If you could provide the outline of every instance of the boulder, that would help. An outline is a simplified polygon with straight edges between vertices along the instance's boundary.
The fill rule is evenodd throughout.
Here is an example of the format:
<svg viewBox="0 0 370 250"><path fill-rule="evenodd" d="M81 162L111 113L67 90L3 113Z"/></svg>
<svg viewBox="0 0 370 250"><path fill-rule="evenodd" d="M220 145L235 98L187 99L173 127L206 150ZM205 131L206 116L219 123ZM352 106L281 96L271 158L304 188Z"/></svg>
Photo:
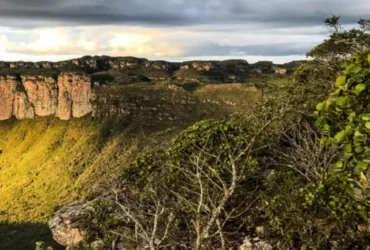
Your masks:
<svg viewBox="0 0 370 250"><path fill-rule="evenodd" d="M75 246L81 242L82 242L84 238L84 234L80 231L79 227L79 221L80 215L83 210L88 204L87 202L76 202L65 207L58 211L56 215L49 221L49 227L53 235L54 240L61 245L67 247L71 247Z"/></svg>
<svg viewBox="0 0 370 250"><path fill-rule="evenodd" d="M248 237L247 236L244 240L242 245L240 246L239 246L238 250L268 250L277 249L270 244L269 243L259 239L258 237L254 238Z"/></svg>

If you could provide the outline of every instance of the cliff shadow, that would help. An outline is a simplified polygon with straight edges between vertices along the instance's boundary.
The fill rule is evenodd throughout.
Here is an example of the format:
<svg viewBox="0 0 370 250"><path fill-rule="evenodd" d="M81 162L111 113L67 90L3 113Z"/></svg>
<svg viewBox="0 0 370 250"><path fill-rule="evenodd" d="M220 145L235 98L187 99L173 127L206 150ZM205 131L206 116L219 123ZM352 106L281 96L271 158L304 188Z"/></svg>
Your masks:
<svg viewBox="0 0 370 250"><path fill-rule="evenodd" d="M0 222L0 250L35 250L36 242L41 241L45 242L47 245L51 246L56 250L61 250L65 249L65 248L56 243L53 239L50 230L46 224L36 223L10 223Z"/></svg>

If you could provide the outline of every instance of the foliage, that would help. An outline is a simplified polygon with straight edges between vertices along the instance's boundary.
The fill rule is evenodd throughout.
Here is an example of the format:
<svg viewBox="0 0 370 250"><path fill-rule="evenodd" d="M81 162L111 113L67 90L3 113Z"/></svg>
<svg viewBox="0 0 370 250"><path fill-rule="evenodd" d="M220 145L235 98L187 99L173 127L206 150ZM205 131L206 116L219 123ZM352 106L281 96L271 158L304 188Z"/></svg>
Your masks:
<svg viewBox="0 0 370 250"><path fill-rule="evenodd" d="M359 23L360 28L358 29L344 30L340 24L340 17L334 16L329 18L325 21L325 25L331 29L330 37L309 51L306 55L312 59L300 65L293 75L295 75L296 89L291 90L294 92L301 92L301 94L297 93L298 96L305 97L300 99L301 107L312 109L315 104L320 101L323 101L326 97L334 88L333 82L340 75L341 71L340 65L342 61L354 56L358 50L363 50L370 49L370 35L368 32L367 26L368 20L360 20Z"/></svg>
<svg viewBox="0 0 370 250"><path fill-rule="evenodd" d="M199 122L180 133L173 141L172 145L165 150L147 153L140 157L132 164L123 170L122 178L122 185L114 189L115 195L112 200L119 206L121 219L127 222L124 227L114 229L115 235L124 235L124 238L135 239L133 247L156 249L166 246L176 246L180 249L186 249L190 247L196 249L217 247L224 249L237 246L242 239L243 231L248 220L245 214L252 211L258 199L256 189L261 178L257 162L252 156L258 153L257 149L265 129L274 120L274 115L264 126L258 127L235 118L227 121L206 120Z"/></svg>
<svg viewBox="0 0 370 250"><path fill-rule="evenodd" d="M104 239L108 242L112 242L115 238L110 238L110 235L105 233L115 228L119 227L122 222L117 218L113 216L115 212L115 208L114 204L111 204L108 200L98 199L90 202L88 209L84 209L79 222L81 228L88 237L86 240L90 241L97 238L100 239Z"/></svg>
<svg viewBox="0 0 370 250"><path fill-rule="evenodd" d="M330 35L329 39L327 39L322 43L318 45L308 52L306 55L315 59L326 61L331 61L332 63L336 63L338 59L348 59L355 55L359 50L366 50L370 49L370 35L366 27L369 20L361 19L358 21L360 28L358 29L344 30L340 24L340 17L336 16L327 19L325 23L328 27L333 29Z"/></svg>
<svg viewBox="0 0 370 250"><path fill-rule="evenodd" d="M370 79L369 62L370 57L368 52L361 52L351 60L347 62L343 63L344 74L338 77L336 83L337 89L331 93L329 99L318 104L316 114L318 115L317 124L322 127L325 136L322 140L322 144L331 144L341 152L341 160L334 165L331 170L331 175L348 175L348 179L353 179L352 184L352 189L356 198L364 199L367 192L367 178L369 177L368 164L370 161L370 148L368 144L368 137L370 125L369 104L369 88L368 83Z"/></svg>
<svg viewBox="0 0 370 250"><path fill-rule="evenodd" d="M88 197L94 197L106 191L110 184L110 178L119 173L122 164L131 162L144 147L154 147L157 141L168 142L173 134L177 132L177 128L165 130L161 127L140 126L120 121L97 121L89 117L65 122L49 117L32 120L15 121L13 120L0 122L0 149L2 153L0 157L0 197L0 220L6 224L0 226L0 238L1 244L10 244L8 249L20 249L16 246L28 249L35 246L35 240L42 240L49 243L46 239L52 237L46 223L57 209L77 199L84 199ZM13 229L13 222L26 225L22 228ZM31 224L40 224L41 226L35 227ZM156 134L161 130L162 134Z"/></svg>
<svg viewBox="0 0 370 250"><path fill-rule="evenodd" d="M55 250L59 250L64 249L55 242L54 242L50 233L48 226L42 223L29 223L23 222L13 223L1 221L0 224L0 249L13 250L20 250L18 249L27 250L34 250L36 242L39 241L44 242L48 246L52 246Z"/></svg>
<svg viewBox="0 0 370 250"><path fill-rule="evenodd" d="M53 250L53 247L49 246L48 246L43 242L37 242L36 245L36 249L34 250Z"/></svg>
<svg viewBox="0 0 370 250"><path fill-rule="evenodd" d="M326 181L323 185L330 187L327 194L325 195L327 204L331 209L333 215L340 218L344 221L350 221L365 225L363 227L368 227L368 223L370 207L368 191L369 186L368 181L369 176L368 165L370 158L370 151L368 139L369 129L369 88L368 83L370 78L369 63L369 52L365 51L359 53L352 59L342 64L344 70L344 74L336 79L336 90L330 94L329 99L317 105L317 124L322 127L325 136L322 140L322 144L329 144L336 148L340 153L341 158L337 163L332 165ZM353 238L362 239L357 235L364 232L357 230L353 230ZM322 202L322 199L317 199L317 195L313 194L311 198Z"/></svg>
<svg viewBox="0 0 370 250"><path fill-rule="evenodd" d="M361 52L352 59L343 63L344 75L337 78L336 83L336 89L327 100L318 104L316 114L318 118L316 122L324 136L321 140L316 129L310 129L306 135L295 128L294 134L289 130L282 138L284 143L272 151L272 165L276 168L266 184L266 198L273 197L271 202L266 210L266 214L270 219L273 233L282 233L285 245L295 249L305 246L311 249L363 249L370 244L368 239L369 225L368 180L367 161L368 139L367 117L369 100L368 95L369 65L369 52ZM326 159L324 166L322 161L315 162L315 154L322 152ZM333 150L338 152L332 156Z"/></svg>
<svg viewBox="0 0 370 250"><path fill-rule="evenodd" d="M279 249L366 249L369 245L369 173L370 152L368 135L370 127L369 94L370 71L369 52L363 52L346 62L359 49L369 49L369 20L359 20L360 29L344 30L340 25L340 17L333 16L324 22L332 31L330 37L306 54L314 59L303 64L296 70L294 83L270 85L256 91L262 105L248 105L247 119L232 118L226 121L206 120L197 123L178 134L169 146L152 143L157 137L153 131L147 132L154 140L143 137L131 138L138 130L127 128L128 124L99 124L92 121L73 121L67 124L52 121L39 128L31 122L15 126L12 133L1 127L5 133L4 160L0 161L0 167L5 170L0 189L10 186L13 191L0 202L0 208L8 205L24 195L26 201L15 205L17 214L26 215L33 219L41 218L39 212L29 208L37 203L40 196L33 197L34 193L28 194L28 189L42 186L37 178L32 183L11 185L7 180L11 175L31 175L26 164L39 164L31 166L43 180L48 179L60 184L60 189L40 189L50 203L41 209L43 219L51 214L55 206L68 202L74 198L70 193L83 197L98 179L111 177L120 171L120 179L106 185L114 191L98 199L92 196L93 201L83 213L80 226L88 237L77 249L89 249L94 244L101 244L103 248L123 246L132 249L159 249L172 247L178 249L224 249L237 248L245 236L257 236L270 242L279 242ZM246 88L241 85L220 86L194 89L194 95L200 99L223 103L237 103L234 111L246 110L242 104L251 94L242 94ZM323 129L318 131L311 117L313 105L324 99L336 88L329 98L317 105L317 125ZM210 77L198 72L183 70L181 77ZM132 164L126 165L145 146L152 149L141 155ZM104 91L127 93L130 86L121 86ZM95 75L97 81L112 81L108 71L105 75ZM146 93L142 88L135 88L143 96L156 95L150 87ZM131 72L122 70L115 77L131 77ZM161 139L167 143L169 135L166 131ZM160 71L152 70L152 76L160 76ZM224 106L217 103L215 113L221 113L219 107ZM61 172L58 164L68 162ZM18 166L14 168L6 167L9 162ZM34 132L24 128L36 126ZM340 76L343 60L344 75ZM134 73L146 75L139 69ZM293 112L282 114L293 107Z"/></svg>
<svg viewBox="0 0 370 250"><path fill-rule="evenodd" d="M304 190L306 200L305 205L311 209L316 208L326 209L329 218L333 221L341 228L342 240L336 239L340 242L345 241L350 242L359 247L369 244L366 235L368 233L370 205L368 201L368 160L369 156L368 137L369 130L367 124L368 106L369 102L368 93L368 82L370 74L369 69L369 52L364 51L359 53L352 59L343 63L344 74L336 79L336 90L332 92L327 100L318 104L316 114L318 118L316 122L321 128L324 136L321 140L321 145L330 145L336 149L339 153L340 159L330 167L326 176L322 181L309 184Z"/></svg>
<svg viewBox="0 0 370 250"><path fill-rule="evenodd" d="M160 148L165 146L176 133L185 127L203 118L212 117L224 117L237 107L224 105L224 102L233 100L232 94L228 95L220 104L209 104L199 100L208 99L202 92L194 98L183 92L151 86L146 89L143 87L119 86L123 88L101 88L97 90L101 93L113 94L126 103L134 103L136 107L145 106L154 107L147 112L143 109L139 109L140 119L133 121L129 118L107 120L100 118L86 117L69 121L60 121L52 117L38 117L33 120L24 120L20 121L12 120L0 122L0 149L1 153L0 158L0 220L9 223L15 222L22 223L41 223L47 228L46 221L61 207L77 199L93 199L110 189L111 180L120 172L121 166L130 163L142 151L147 148ZM34 241L29 241L19 236L5 230L4 235L10 240L20 238L18 245L26 244L34 248ZM30 230L31 238L45 241L42 230ZM174 101L186 100L189 104L173 105ZM154 115L156 120L163 119L159 122L148 122L151 118L149 114ZM251 94L240 95L240 100L249 98ZM222 97L222 90L230 86L220 86L220 100ZM179 119L171 120L174 113ZM252 105L253 100L249 99L248 105ZM29 234L22 231L22 235ZM233 93L241 91L235 90ZM212 109L207 108L212 105Z"/></svg>

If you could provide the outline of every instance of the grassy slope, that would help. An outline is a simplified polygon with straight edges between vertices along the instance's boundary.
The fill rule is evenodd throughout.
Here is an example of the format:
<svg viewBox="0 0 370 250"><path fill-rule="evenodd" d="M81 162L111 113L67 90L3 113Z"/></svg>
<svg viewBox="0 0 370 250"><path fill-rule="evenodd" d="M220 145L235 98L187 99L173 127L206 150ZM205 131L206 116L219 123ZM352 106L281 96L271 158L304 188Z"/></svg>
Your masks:
<svg viewBox="0 0 370 250"><path fill-rule="evenodd" d="M65 122L50 118L41 118L34 120L0 122L0 149L2 153L0 157L0 222L5 222L9 225L16 222L18 230L22 229L21 224L25 225L23 231L28 231L27 225L34 224L45 224L56 209L77 199L82 199L96 188L96 183L102 183L117 174L119 169L127 162L131 161L136 155L146 147L155 146L155 141L159 140L166 141L175 132L176 128L157 134L157 129L148 127L137 127L137 125L120 122L97 122L89 118L81 119ZM2 223L1 235L13 244L17 244L25 241L30 242L45 238L45 230L17 234L12 230L5 230ZM6 249L21 249L18 245L9 245ZM24 237L32 237L25 240Z"/></svg>
<svg viewBox="0 0 370 250"><path fill-rule="evenodd" d="M146 127L125 121L96 121L89 117L66 122L51 118L38 118L34 120L15 121L15 120L0 122L0 187L0 248L7 242L6 249L33 249L34 243L38 240L50 241L50 237L45 223L57 209L76 200L86 198L100 186L96 183L103 183L117 175L121 167L133 160L138 154L147 148L151 148L169 141L176 133L190 124L183 124L174 126L166 124L149 126L149 121ZM214 100L220 103L232 112L245 110L249 106L260 98L260 92L240 84L222 85L216 86L204 86L192 93L195 97L205 100ZM226 103L236 103L237 105L224 105Z"/></svg>

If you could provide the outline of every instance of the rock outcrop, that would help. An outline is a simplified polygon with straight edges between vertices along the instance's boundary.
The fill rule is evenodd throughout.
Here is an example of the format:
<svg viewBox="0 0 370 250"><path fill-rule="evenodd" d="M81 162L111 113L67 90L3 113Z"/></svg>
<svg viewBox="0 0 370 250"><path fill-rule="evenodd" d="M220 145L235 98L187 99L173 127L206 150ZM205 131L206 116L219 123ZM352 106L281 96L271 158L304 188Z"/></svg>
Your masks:
<svg viewBox="0 0 370 250"><path fill-rule="evenodd" d="M28 99L26 94L21 92L19 92L15 94L13 105L13 115L16 119L20 120L27 119L33 119L35 115L34 107L30 101Z"/></svg>
<svg viewBox="0 0 370 250"><path fill-rule="evenodd" d="M86 221L86 214L94 213L96 212L93 204L101 201L110 203L112 201L102 198L98 198L94 200L89 202L75 202L60 209L51 220L49 220L48 224L53 236L54 240L61 245L66 247L67 250L83 244L85 249L100 250L106 249L101 238L97 235L93 236L84 231L83 226L86 222L91 223L90 221ZM116 212L119 210L110 210L107 215L112 216L112 219L121 219L120 215ZM123 250L127 248L122 247L122 242L116 242L116 247L111 249ZM86 242L87 238L89 238L90 242Z"/></svg>
<svg viewBox="0 0 370 250"><path fill-rule="evenodd" d="M0 77L0 120L5 120L9 119L14 115L13 112L13 108L16 90L19 83L15 77L9 77Z"/></svg>
<svg viewBox="0 0 370 250"><path fill-rule="evenodd" d="M181 63L161 61L153 61L142 58L129 57L87 56L81 58L57 62L0 62L0 120L17 119L31 119L35 117L54 116L62 120L68 120L82 117L90 113L98 117L107 116L129 116L135 119L169 121L182 119L181 114L197 108L197 103L191 98L174 95L175 89L171 93L153 88L148 91L141 89L134 91L119 88L129 85L147 83L154 84L159 82L173 86L180 86L190 93L198 87L207 84L238 83L244 83L249 81L251 74L288 74L302 62L294 62L282 65L276 65L271 62L261 62L250 64L244 60L208 61L190 61Z"/></svg>
<svg viewBox="0 0 370 250"><path fill-rule="evenodd" d="M88 76L84 75L78 75L65 73L58 76L58 87L59 91L58 100L58 106L56 116L63 120L69 120L72 118L80 118L93 111L92 103L94 95L91 89L91 80Z"/></svg>
<svg viewBox="0 0 370 250"><path fill-rule="evenodd" d="M56 80L52 77L36 76L12 76L8 75L0 77L0 120L7 120L13 117L17 119L31 119L37 116L49 116L54 115L62 120L69 120L73 118L79 118L93 112L93 104L94 94L91 85L91 80L90 76L84 74L66 73L62 73Z"/></svg>
<svg viewBox="0 0 370 250"><path fill-rule="evenodd" d="M22 82L28 97L29 102L33 104L35 115L38 116L44 116L55 115L58 103L57 95L58 91L57 87L57 83L55 79L51 77L22 77Z"/></svg>
<svg viewBox="0 0 370 250"><path fill-rule="evenodd" d="M275 246L275 248L269 243L259 239L258 237L254 238L246 237L244 240L242 245L240 246L239 246L238 250L270 250L277 249Z"/></svg>
<svg viewBox="0 0 370 250"><path fill-rule="evenodd" d="M62 246L71 247L75 246L79 243L84 239L84 235L79 228L79 222L81 213L88 203L84 202L76 202L61 209L57 213L49 222L49 227L53 235L54 240Z"/></svg>

